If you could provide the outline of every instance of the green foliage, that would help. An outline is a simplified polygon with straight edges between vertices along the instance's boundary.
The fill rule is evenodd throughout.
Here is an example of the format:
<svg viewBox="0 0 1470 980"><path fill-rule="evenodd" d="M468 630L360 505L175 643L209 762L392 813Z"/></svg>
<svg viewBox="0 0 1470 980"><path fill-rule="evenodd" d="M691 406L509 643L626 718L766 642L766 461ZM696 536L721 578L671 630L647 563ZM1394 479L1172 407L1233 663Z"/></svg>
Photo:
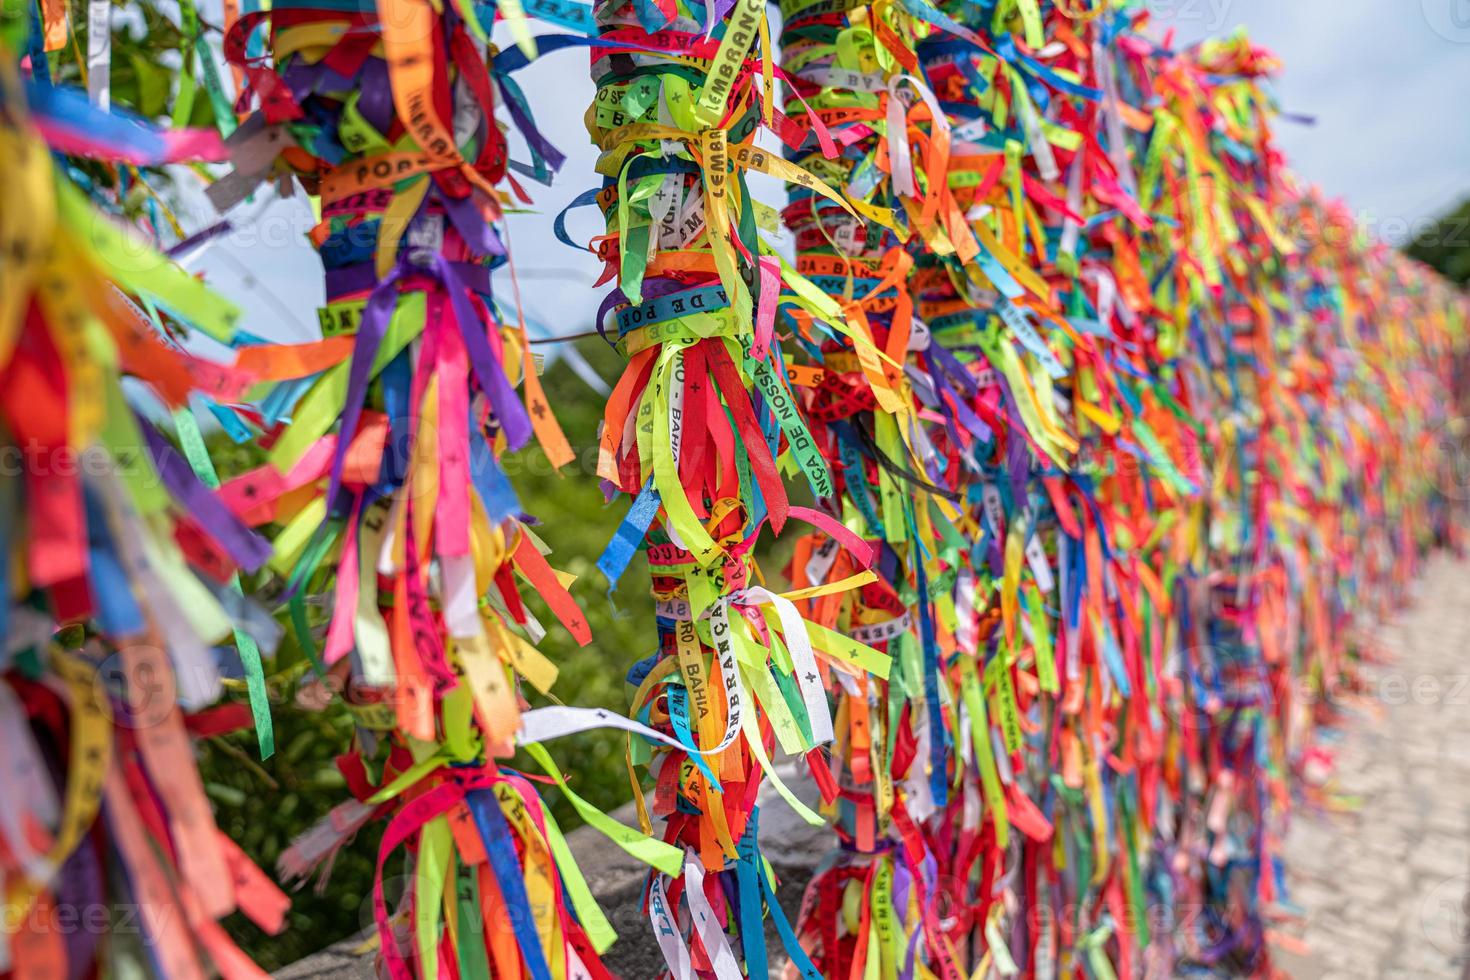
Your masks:
<svg viewBox="0 0 1470 980"><path fill-rule="evenodd" d="M157 0L121 3L113 1L109 94L112 107L157 122L166 122L185 83L181 72L186 46L193 44L176 21L179 16L178 5ZM118 209L128 219L137 219L150 204L153 194L139 185L144 181L155 194L167 194L174 179L163 167L123 167L83 157L68 157L68 167L85 187L104 188L119 194ZM72 34L69 44L47 55L53 78L60 84L86 88L84 53L88 46L89 21L87 0L68 0ZM193 98L185 125L211 129L216 121L211 100L200 93ZM218 28L202 21L198 27L208 36L218 37ZM190 46L187 55L193 64L197 56Z"/></svg>
<svg viewBox="0 0 1470 980"><path fill-rule="evenodd" d="M1466 198L1458 207L1436 219L1433 224L1419 231L1404 250L1409 256L1427 264L1455 283L1463 285L1470 283L1470 198Z"/></svg>
<svg viewBox="0 0 1470 980"><path fill-rule="evenodd" d="M162 116L177 76L184 37L177 21L177 7L167 12L157 0L143 0L138 3L114 3L111 43L113 61L109 78L112 103L149 118ZM58 82L85 87L82 53L88 48L89 15L87 0L69 0L68 9L73 31L72 42L48 55L53 75ZM133 60L141 58L141 69Z"/></svg>
<svg viewBox="0 0 1470 980"><path fill-rule="evenodd" d="M346 711L308 712L284 703L272 708L278 749L274 757L260 763L252 731L206 739L200 746L200 768L221 829L269 874L295 835L308 828L349 795L343 779L331 760L351 742L352 724ZM237 912L224 925L236 940L266 970L276 970L346 936L354 934L372 923L370 901L380 825L371 825L336 857L327 889L303 888L295 893L286 931L278 937L268 936Z"/></svg>

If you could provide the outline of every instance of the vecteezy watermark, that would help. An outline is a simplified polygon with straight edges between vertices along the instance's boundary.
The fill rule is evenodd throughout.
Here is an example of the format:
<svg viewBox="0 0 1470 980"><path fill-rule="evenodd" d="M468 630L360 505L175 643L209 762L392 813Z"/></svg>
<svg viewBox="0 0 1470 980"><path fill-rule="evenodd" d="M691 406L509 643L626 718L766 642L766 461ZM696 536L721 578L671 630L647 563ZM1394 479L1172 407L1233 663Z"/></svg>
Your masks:
<svg viewBox="0 0 1470 980"><path fill-rule="evenodd" d="M134 643L110 651L98 662L94 682L99 700L110 704L115 725L130 729L145 729L167 722L173 715L182 696L217 691L222 678L213 663L179 665L160 647ZM432 691L432 682L404 679L385 685L374 684L341 670L318 677L315 673L279 675L265 678L265 702L274 710L290 705L306 711L319 712L341 704L356 714L358 723L369 728L392 728L395 710L401 705L427 703ZM250 698L245 685L237 683L226 686L224 697L242 704Z"/></svg>
<svg viewBox="0 0 1470 980"><path fill-rule="evenodd" d="M1215 34L1224 28L1234 0L1145 0L1143 6L1155 22L1164 27L1180 25L1198 26L1206 33Z"/></svg>
<svg viewBox="0 0 1470 980"><path fill-rule="evenodd" d="M476 875L460 875L456 880L462 905L476 914L461 917L457 923L461 935L474 936L482 942L489 936L515 936L535 934L538 927L535 910L528 905L515 906L503 901L486 901L474 881ZM397 955L406 962L414 963L419 955L414 940L412 910L418 879L413 875L385 875L382 886L383 906ZM604 918L620 935L635 935L649 926L640 901L608 901L610 896L598 894ZM361 900L358 909L358 923L361 933L377 935L379 927L376 896L370 893ZM466 827L471 834L479 834L476 828ZM458 819L452 810L450 820ZM441 901L437 895L432 900Z"/></svg>
<svg viewBox="0 0 1470 980"><path fill-rule="evenodd" d="M1273 716L1283 717L1289 712L1339 705L1352 699L1367 700L1386 707L1445 708L1470 708L1470 673L1409 672L1393 669L1337 674L1322 678L1308 675L1288 676L1272 670L1258 647L1237 643L1183 647L1166 657L1160 679L1162 722L1179 730L1200 733L1227 730Z"/></svg>
<svg viewBox="0 0 1470 980"><path fill-rule="evenodd" d="M1004 929L1022 925L1031 935L1044 934L1055 947L1062 929L1069 935L1107 925L1136 937L1146 930L1152 937L1188 936L1193 943L1214 946L1227 938L1227 930L1212 906L1195 901L1151 902L1140 904L1126 899L1117 904L1042 899L1029 902L1010 897L1004 899ZM488 936L536 935L538 910L529 906L485 901L474 883L474 875L460 875L456 880L462 909L475 911L458 919L459 934L484 942ZM413 910L419 880L414 875L402 874L383 877L381 910L396 956L407 963L415 963L420 955L414 939ZM980 907L975 898L975 885L943 874L923 890L919 903L946 930L962 920L974 924ZM619 900L623 894L607 895L598 890L596 897L606 920L619 935L636 935L648 928L648 918L638 900ZM378 898L369 893L358 905L358 922L362 934L380 934ZM542 905L539 912L549 914L549 907ZM438 903L442 897L436 894L429 899Z"/></svg>
<svg viewBox="0 0 1470 980"><path fill-rule="evenodd" d="M81 449L68 445L47 445L31 438L22 445L0 444L0 476L50 478L96 477L112 474L124 477L132 481L143 479L150 487L156 485L158 469L150 447L141 446L112 451L100 445L94 445Z"/></svg>
<svg viewBox="0 0 1470 980"><path fill-rule="evenodd" d="M1419 909L1420 926L1426 940L1438 951L1454 956L1462 954L1470 943L1470 875L1455 875L1438 882L1426 895Z"/></svg>
<svg viewBox="0 0 1470 980"><path fill-rule="evenodd" d="M1361 237L1399 249L1411 244L1434 248L1470 248L1470 218L1456 215L1410 217L1400 214L1384 214L1366 208L1354 211L1345 210L1331 214L1323 221L1322 216L1311 212L1298 212L1288 222L1285 229L1289 236L1310 246L1321 244L1336 248L1346 246Z"/></svg>
<svg viewBox="0 0 1470 980"><path fill-rule="evenodd" d="M134 729L145 729L162 723L168 719L175 709L178 695L178 686L167 656L161 650L148 645L137 644L111 652L98 666L96 681L102 694L121 709L114 713L115 724Z"/></svg>
<svg viewBox="0 0 1470 980"><path fill-rule="evenodd" d="M1449 500L1463 501L1470 497L1470 420L1461 416L1448 419L1429 434L1430 444L1424 456L1424 465L1430 468L1433 485L1440 494Z"/></svg>
<svg viewBox="0 0 1470 980"><path fill-rule="evenodd" d="M1426 23L1439 36L1453 43L1462 44L1470 43L1470 0L1420 0L1421 12Z"/></svg>
<svg viewBox="0 0 1470 980"><path fill-rule="evenodd" d="M127 934L156 936L175 911L172 907L130 902L29 902L0 902L0 932L13 936L24 926L28 934L63 936L85 934L94 935Z"/></svg>

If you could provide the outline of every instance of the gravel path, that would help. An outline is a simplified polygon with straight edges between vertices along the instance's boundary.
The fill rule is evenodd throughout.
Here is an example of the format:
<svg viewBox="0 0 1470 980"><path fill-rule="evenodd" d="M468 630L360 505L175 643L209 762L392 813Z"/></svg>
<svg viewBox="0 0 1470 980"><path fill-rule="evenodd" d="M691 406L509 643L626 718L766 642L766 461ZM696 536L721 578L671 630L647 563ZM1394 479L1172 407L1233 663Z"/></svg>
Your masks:
<svg viewBox="0 0 1470 980"><path fill-rule="evenodd" d="M1364 667L1365 690L1348 704L1334 741L1327 744L1336 762L1323 790L1347 806L1304 806L1296 812L1285 846L1290 896L1302 917L1281 924L1272 946L1277 967L1298 980L1468 978L1466 952L1470 931L1470 655L1470 563L1441 557L1433 559L1417 586L1415 604L1376 633L1384 662Z"/></svg>

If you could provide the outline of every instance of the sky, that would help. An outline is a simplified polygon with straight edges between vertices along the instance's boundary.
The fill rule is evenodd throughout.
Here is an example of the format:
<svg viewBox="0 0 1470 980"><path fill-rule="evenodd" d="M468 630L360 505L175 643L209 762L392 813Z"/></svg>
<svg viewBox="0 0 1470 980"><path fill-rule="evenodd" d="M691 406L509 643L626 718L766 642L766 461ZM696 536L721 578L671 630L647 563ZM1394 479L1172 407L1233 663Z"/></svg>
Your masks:
<svg viewBox="0 0 1470 980"><path fill-rule="evenodd" d="M1470 88L1470 0L1148 0L1160 29L1176 28L1181 38L1192 41L1246 27L1254 40L1275 52L1285 64L1276 91L1285 112L1315 117L1314 126L1280 121L1276 136L1294 170L1329 195L1346 199L1359 219L1384 240L1397 245L1407 238L1405 229L1445 211L1470 194L1470 132L1459 104Z"/></svg>
<svg viewBox="0 0 1470 980"><path fill-rule="evenodd" d="M1461 101L1470 93L1470 0L1145 0L1160 33L1173 29L1183 44L1246 27L1256 43L1272 49L1285 63L1276 90L1284 111L1316 120L1310 125L1281 120L1276 135L1291 165L1305 181L1346 202L1375 236L1396 245L1408 239L1415 228L1470 195L1470 130ZM526 183L536 210L508 218L510 244L523 306L535 336L565 336L589 331L603 289L592 289L601 264L555 240L551 221L574 197L598 183L582 117L593 96L584 54L574 49L543 57L517 75L543 134L568 157L552 187ZM275 201L272 194L240 207L251 215L236 221L238 229L189 263L245 308L245 328L270 340L299 341L317 336L315 309L322 301L320 265L303 236L313 219L300 193L293 200ZM585 208L567 217L572 240L584 242L603 229L596 208ZM497 275L496 296L510 300L512 283L504 272ZM785 197L773 183L756 197L779 206ZM193 224L201 228L212 220L201 206ZM527 159L513 139L513 158Z"/></svg>

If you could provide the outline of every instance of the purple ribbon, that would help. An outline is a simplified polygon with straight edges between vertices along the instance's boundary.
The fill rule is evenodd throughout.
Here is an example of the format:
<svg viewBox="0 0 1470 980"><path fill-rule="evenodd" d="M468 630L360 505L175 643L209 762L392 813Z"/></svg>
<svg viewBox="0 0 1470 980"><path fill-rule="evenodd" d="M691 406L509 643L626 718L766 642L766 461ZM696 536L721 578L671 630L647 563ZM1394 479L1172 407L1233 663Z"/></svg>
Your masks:
<svg viewBox="0 0 1470 980"><path fill-rule="evenodd" d="M190 513L199 529L227 552L240 568L250 572L260 568L272 554L272 547L266 540L250 531L194 473L182 456L157 432L149 421L135 412L135 417L155 466L170 495Z"/></svg>
<svg viewBox="0 0 1470 980"><path fill-rule="evenodd" d="M513 451L525 445L531 434L530 420L496 359L483 328L470 303L466 288L455 265L438 255L434 267L450 295L452 310L463 339L472 368L490 402L500 426L506 435L508 448Z"/></svg>
<svg viewBox="0 0 1470 980"><path fill-rule="evenodd" d="M370 57L364 64L359 76L361 81L357 88L361 92L357 106L359 113L381 134L388 134L397 115L393 105L386 61Z"/></svg>
<svg viewBox="0 0 1470 980"><path fill-rule="evenodd" d="M907 909L909 902L909 893L913 884L913 877L901 861L894 861L894 871L892 901L895 909ZM904 958L900 971L901 980L913 980L915 954L922 929L916 929L909 935Z"/></svg>
<svg viewBox="0 0 1470 980"><path fill-rule="evenodd" d="M330 301L349 295L376 288L379 280L375 264L371 262L364 262L327 270L325 278L327 295ZM490 293L490 269L473 263L455 263L466 286L482 293ZM425 268L410 265L409 269L428 273Z"/></svg>
<svg viewBox="0 0 1470 980"><path fill-rule="evenodd" d="M506 252L490 224L484 220L470 198L452 198L439 191L436 186L433 195L442 205L451 222L473 254L479 257L504 256ZM489 292L487 272L486 287L477 291Z"/></svg>
<svg viewBox="0 0 1470 980"><path fill-rule="evenodd" d="M523 106L519 91L507 75L499 75L497 80L503 99L503 103L508 110L513 121L530 147L534 149L545 161L552 173L558 171L565 162L565 156L541 134Z"/></svg>
<svg viewBox="0 0 1470 980"><path fill-rule="evenodd" d="M401 260L374 289L367 303L357 332L350 369L348 389L326 497L329 508L333 506L340 489L342 472L348 448L361 416L362 404L371 375L372 366L396 305L398 295L397 282L407 273L424 271Z"/></svg>
<svg viewBox="0 0 1470 980"><path fill-rule="evenodd" d="M416 274L435 278L449 296L453 315L465 345L474 374L490 402L511 450L519 449L530 439L531 425L487 339L483 325L469 301L469 290L489 293L489 270L481 265L449 262L442 254L434 256L432 264L420 265L401 257L390 273L373 287L357 332L338 442L335 452L327 496L329 507L338 495L346 454L358 424L374 361L397 303L399 281ZM467 243L491 254L504 254L503 248L469 201L454 202L440 195L448 215L463 237L466 228L479 234L479 242L467 239ZM376 269L370 262L327 272L328 294L365 289Z"/></svg>
<svg viewBox="0 0 1470 980"><path fill-rule="evenodd" d="M82 928L63 929L67 955L67 980L82 980L87 976L101 939L101 930L91 927L94 916L104 916L107 898L103 888L103 874L96 850L87 839L72 852L61 866L55 891L58 906L82 910ZM57 773L58 784L65 778Z"/></svg>
<svg viewBox="0 0 1470 980"><path fill-rule="evenodd" d="M688 284L672 278L654 278L646 280L642 283L642 301L656 299L689 288ZM619 286L607 294L598 309L595 320L597 328L603 339L607 339L604 324L607 314L620 305L631 305L631 301Z"/></svg>
<svg viewBox="0 0 1470 980"><path fill-rule="evenodd" d="M169 258L176 258L192 250L198 246L208 241L221 236L233 230L233 225L228 219L224 219L187 237L168 249L165 253Z"/></svg>

